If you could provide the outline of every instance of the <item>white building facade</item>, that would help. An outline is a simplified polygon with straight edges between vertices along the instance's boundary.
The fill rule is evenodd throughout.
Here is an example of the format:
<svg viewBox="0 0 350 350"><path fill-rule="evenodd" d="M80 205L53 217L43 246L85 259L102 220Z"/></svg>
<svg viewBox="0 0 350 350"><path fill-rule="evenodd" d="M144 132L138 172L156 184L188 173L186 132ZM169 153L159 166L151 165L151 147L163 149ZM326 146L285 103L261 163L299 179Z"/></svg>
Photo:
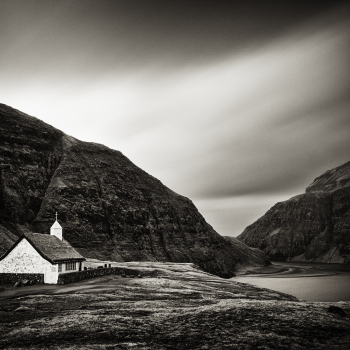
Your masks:
<svg viewBox="0 0 350 350"><path fill-rule="evenodd" d="M50 231L50 235L35 233L25 233L0 259L0 274L44 274L44 283L57 284L59 274L75 272L83 270L83 265L85 260L67 241L63 240L62 228L56 220Z"/></svg>

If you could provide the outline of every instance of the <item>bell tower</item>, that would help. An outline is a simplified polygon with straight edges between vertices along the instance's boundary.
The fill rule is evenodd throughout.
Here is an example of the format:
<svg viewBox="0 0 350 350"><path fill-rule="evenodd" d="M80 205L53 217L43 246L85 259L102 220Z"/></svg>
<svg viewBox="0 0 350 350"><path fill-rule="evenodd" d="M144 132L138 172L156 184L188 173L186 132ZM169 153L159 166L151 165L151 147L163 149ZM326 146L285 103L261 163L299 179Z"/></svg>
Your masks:
<svg viewBox="0 0 350 350"><path fill-rule="evenodd" d="M50 235L54 235L55 236L61 240L63 239L62 234L62 228L58 222L57 219L57 211L56 214L56 220L54 224L52 226L50 230Z"/></svg>

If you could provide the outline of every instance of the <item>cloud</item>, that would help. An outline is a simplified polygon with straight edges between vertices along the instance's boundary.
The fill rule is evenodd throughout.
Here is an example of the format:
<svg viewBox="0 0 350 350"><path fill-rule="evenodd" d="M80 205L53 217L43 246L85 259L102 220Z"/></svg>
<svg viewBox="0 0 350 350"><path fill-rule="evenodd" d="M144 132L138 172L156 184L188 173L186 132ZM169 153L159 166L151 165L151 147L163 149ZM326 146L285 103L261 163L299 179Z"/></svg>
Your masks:
<svg viewBox="0 0 350 350"><path fill-rule="evenodd" d="M285 200L286 193L283 195L252 195L214 198L195 200L194 203L200 212L205 218L208 223L213 226L218 233L225 236L237 236L244 231L244 229L254 221L263 215L271 207L278 202Z"/></svg>
<svg viewBox="0 0 350 350"><path fill-rule="evenodd" d="M0 69L2 102L35 116L73 136L86 141L98 142L121 151L135 163L177 192L194 199L220 233L237 232L251 220L266 211L265 205L272 205L272 198L299 193L322 172L349 160L350 103L348 99L350 87L349 27L348 22L349 6L315 17L320 9L290 2L262 9L258 2L253 5L237 5L211 11L208 6L200 12L197 5L175 2L169 7L160 4L133 6L128 2L102 1L70 1L50 2L45 1L23 2L4 1L0 21L5 30L0 31L2 50Z"/></svg>
<svg viewBox="0 0 350 350"><path fill-rule="evenodd" d="M157 96L159 103L142 113L143 127L121 145L121 150L143 168L156 170L151 172L168 181L170 187L195 198L239 195L251 193L265 193L286 191L292 189L299 190L305 187L318 173L347 160L350 143L347 134L350 128L348 92L350 85L348 53L343 49L348 46L349 29L341 22L323 27L309 26L274 42L259 50L230 56L208 65L189 70L180 70L154 79L148 90L152 96ZM139 125L140 117L129 121L124 128L133 130L132 125Z"/></svg>

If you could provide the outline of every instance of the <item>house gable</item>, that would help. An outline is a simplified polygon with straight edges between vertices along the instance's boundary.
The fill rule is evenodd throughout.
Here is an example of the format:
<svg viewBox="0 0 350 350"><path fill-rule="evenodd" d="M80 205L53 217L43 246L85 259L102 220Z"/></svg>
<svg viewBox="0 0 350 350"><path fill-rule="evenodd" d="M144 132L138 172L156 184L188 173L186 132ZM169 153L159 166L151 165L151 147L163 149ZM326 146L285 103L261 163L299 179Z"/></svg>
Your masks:
<svg viewBox="0 0 350 350"><path fill-rule="evenodd" d="M1 262L5 257L11 253L11 251L15 249L18 244L20 244L23 239L27 240L42 258L46 260L52 264L54 264L54 261L47 256L34 244L30 238L25 235L22 235L13 245L7 252L0 257L0 265L1 263Z"/></svg>
<svg viewBox="0 0 350 350"><path fill-rule="evenodd" d="M37 233L26 233L20 237L17 241L0 259L0 264L3 259L14 249L23 239L27 240L42 258L53 264L60 262L77 261L85 261L85 258L80 255L68 242L62 241L58 238L52 235L41 234Z"/></svg>
<svg viewBox="0 0 350 350"><path fill-rule="evenodd" d="M19 239L9 251L1 258L0 263L0 273L45 273L45 268L51 266L52 264L48 259L43 256L27 238L23 236Z"/></svg>

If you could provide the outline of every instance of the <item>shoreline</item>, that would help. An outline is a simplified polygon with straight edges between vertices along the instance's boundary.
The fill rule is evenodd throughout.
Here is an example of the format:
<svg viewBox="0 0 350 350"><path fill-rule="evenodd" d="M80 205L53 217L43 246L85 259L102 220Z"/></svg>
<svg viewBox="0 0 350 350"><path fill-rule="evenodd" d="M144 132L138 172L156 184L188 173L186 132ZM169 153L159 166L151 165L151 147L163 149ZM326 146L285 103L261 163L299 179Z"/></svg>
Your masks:
<svg viewBox="0 0 350 350"><path fill-rule="evenodd" d="M272 265L264 267L260 267L252 268L248 269L237 274L236 278L242 278L246 277L257 278L290 278L313 277L330 276L342 274L350 274L350 266L341 264L314 263L296 262L272 262Z"/></svg>
<svg viewBox="0 0 350 350"><path fill-rule="evenodd" d="M294 296L302 300L306 300L310 302L314 302L318 301L327 302L350 301L350 266L345 266L337 264L328 265L324 263L304 263L288 262L284 263L278 262L273 262L272 266L246 270L244 274L238 276L232 279L238 282L289 294Z"/></svg>

